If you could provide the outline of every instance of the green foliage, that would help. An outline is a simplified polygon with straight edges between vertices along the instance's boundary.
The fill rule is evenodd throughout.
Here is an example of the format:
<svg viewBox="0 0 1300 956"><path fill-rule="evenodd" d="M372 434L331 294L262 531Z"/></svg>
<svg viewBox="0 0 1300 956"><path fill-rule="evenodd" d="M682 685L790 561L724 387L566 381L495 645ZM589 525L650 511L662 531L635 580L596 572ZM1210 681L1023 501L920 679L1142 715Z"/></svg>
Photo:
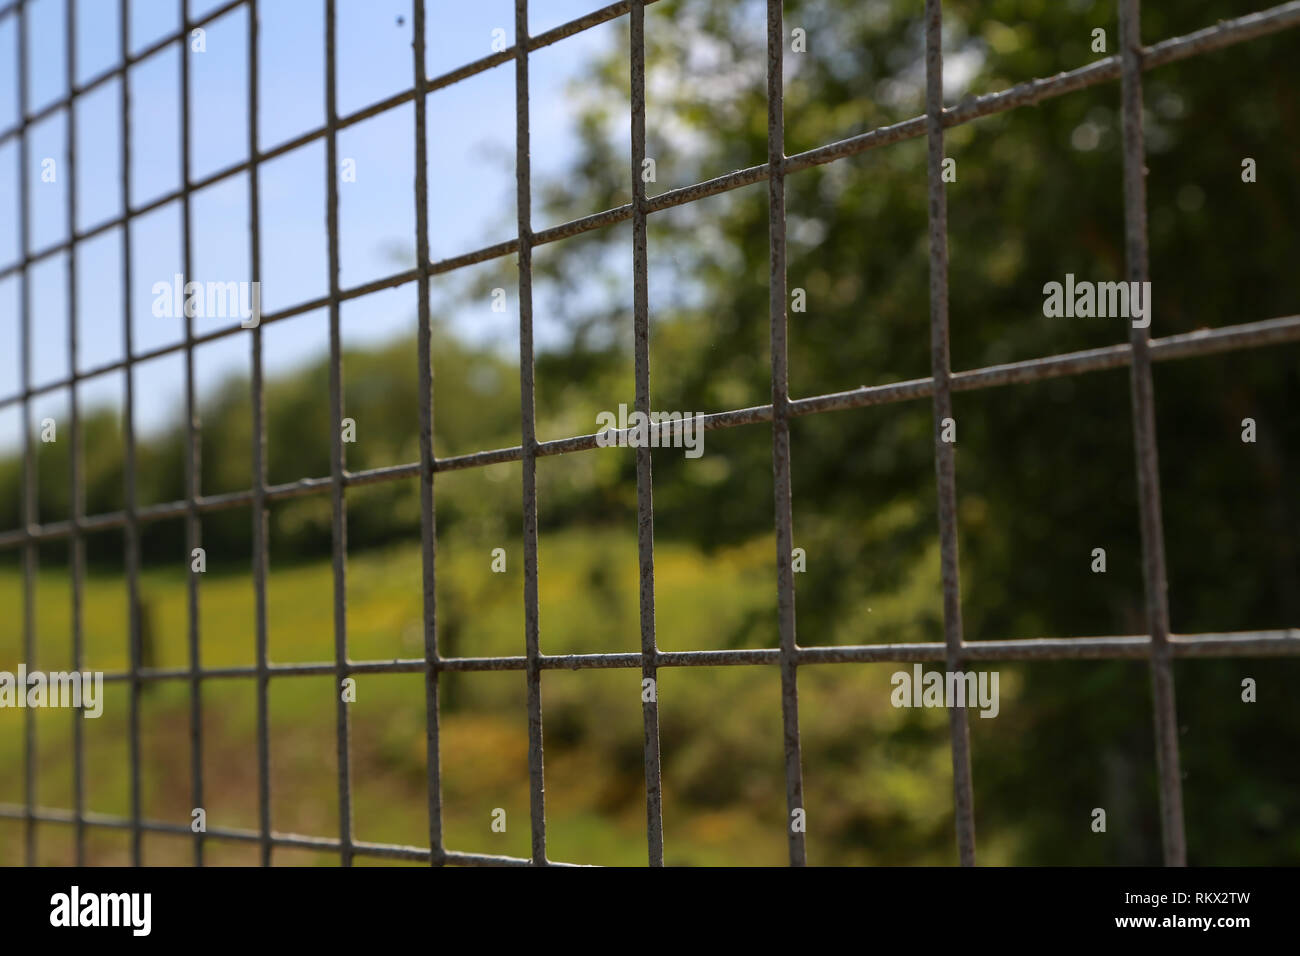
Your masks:
<svg viewBox="0 0 1300 956"><path fill-rule="evenodd" d="M1143 632L1145 625L1127 372L1117 371L956 396L963 615L967 640ZM957 160L958 180L948 187L953 368L958 370L1126 342L1123 320L1045 319L1041 287L1070 273L1104 282L1125 276L1118 84L1108 84L948 130L945 153ZM1156 337L1296 313L1295 289L1281 281L1297 261L1297 233L1279 213L1300 203L1300 149L1294 81L1269 66L1300 53L1300 37L1283 33L1145 74L1148 205ZM1295 345L1159 365L1155 379L1172 626L1187 632L1292 626L1300 616L1300 419L1300 352ZM807 290L808 312L789 314L791 392L797 397L930 375L925 143L912 140L788 176L789 287ZM792 427L796 542L810 553L810 573L799 581L800 643L941 638L938 575L924 576L935 533L930 408L915 403L797 420ZM1032 688L1024 711L975 731L979 829L1017 847L1018 859L1055 862L1156 861L1159 853L1148 696L1141 667L1119 663L1005 668ZM760 185L652 216L650 225L653 406L715 410L768 401L767 192ZM661 175L651 194L763 162L766 155L763 5L670 1L648 9L648 149ZM1285 822L1298 779L1281 755L1297 745L1296 721L1239 702L1239 679L1258 670L1248 661L1179 664L1190 846L1200 862L1293 858L1300 831ZM784 24L807 29L810 53L786 55L785 132L787 155L923 112L921 4L908 1L787 2ZM968 73L967 95L988 92L1092 62L1092 30L1105 29L1109 55L1118 49L1114 3L945 2L946 58ZM709 549L771 527L770 451L765 440L726 443L727 479L706 485L681 480L695 466L670 458L656 466L657 533L681 534ZM1250 4L1212 2L1145 8L1142 34L1150 43L1250 11ZM624 121L613 106L587 117L583 171L596 194L613 198L624 169L601 161ZM1089 841L1063 807L1080 800L1079 814L1113 797L1144 821L1118 841ZM919 572L922 593L905 628L877 637L864 612ZM624 99L625 48L593 67L589 80L614 104ZM626 240L609 229L571 243L585 252L557 262L575 272ZM1268 440L1241 442L1242 418L1268 419ZM1241 182L1245 156L1272 170L1266 181ZM1108 573L1089 572L1092 548L1108 550ZM1227 738L1275 756L1251 759Z"/></svg>

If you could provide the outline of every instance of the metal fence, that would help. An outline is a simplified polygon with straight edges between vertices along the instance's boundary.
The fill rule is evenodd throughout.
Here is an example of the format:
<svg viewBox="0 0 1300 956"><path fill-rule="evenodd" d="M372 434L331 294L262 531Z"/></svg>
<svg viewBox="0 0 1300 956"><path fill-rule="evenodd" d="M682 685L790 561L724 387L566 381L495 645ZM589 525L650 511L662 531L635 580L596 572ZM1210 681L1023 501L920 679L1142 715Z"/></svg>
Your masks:
<svg viewBox="0 0 1300 956"><path fill-rule="evenodd" d="M796 677L799 666L830 663L942 661L952 671L971 660L1146 659L1151 668L1164 863L1186 864L1172 659L1178 657L1300 655L1300 630L1170 634L1151 363L1300 340L1300 315L1158 338L1135 326L1129 343L953 373L949 362L946 200L942 176L944 129L1120 78L1121 82L1127 279L1148 280L1142 101L1143 71L1300 25L1300 2L1290 2L1144 47L1139 36L1139 0L1120 0L1121 54L943 108L940 0L925 0L926 114L790 156L784 154L782 67L784 33L781 0L767 0L768 162L648 198L640 174L645 152L644 7L655 0L621 0L535 37L528 33L528 0L515 0L515 46L434 78L425 73L425 0L413 0L413 88L344 116L336 111L335 0L325 0L325 124L269 150L258 148L258 0L233 0L196 19L179 0L181 29L133 55L127 47L128 0L121 0L121 63L84 83L76 84L75 0L67 0L67 96L28 114L25 0L0 8L0 18L17 17L19 124L0 133L0 143L20 141L19 261L0 276L21 275L21 391L0 399L0 408L21 404L24 421L23 528L0 534L0 549L21 549L24 572L23 644L27 664L35 665L35 580L39 542L70 538L73 667L82 668L84 535L123 527L130 620L129 669L104 675L129 687L130 817L87 813L82 723L73 717L74 808L37 806L34 714L25 713L25 803L0 806L0 818L24 820L26 861L35 864L38 823L75 826L76 861L84 863L87 827L129 830L132 862L140 864L143 832L191 834L189 826L141 818L140 693L146 681L189 681L192 806L203 807L201 697L204 680L250 678L257 684L259 829L212 828L192 835L195 864L202 864L207 840L255 842L266 865L275 846L335 851L346 866L358 855L444 864L547 865L541 678L547 669L638 668L652 681L662 666L777 665L781 672L786 792L791 818L803 805ZM637 448L641 652L546 656L539 647L536 459L596 448L596 434L543 442L535 440L532 263L533 247L630 219L633 224L635 409L650 412L646 221L649 214L764 180L769 183L771 404L706 415L705 429L772 422L780 647L767 649L661 652L655 638L651 449ZM188 317L183 342L137 354L131 341L130 232L123 230L124 359L78 373L75 255L67 256L69 377L37 388L31 384L32 318L26 272L33 264L180 198L184 271L190 274L190 194L246 170L249 174L250 277L260 280L258 165L322 137L326 143L329 293L262 317L262 324L329 307L331 420L343 419L339 304L368 293L412 282L418 283L419 462L348 472L340 430L333 429L330 475L270 487L266 475L262 326L196 335ZM952 393L1123 367L1130 371L1148 634L1129 636L965 642L962 632L957 553L954 446L941 439L941 420L952 416ZM800 648L796 641L789 422L793 417L925 398L933 403L945 640L925 643ZM787 382L785 175L922 135L928 140L931 377L792 400ZM348 708L337 702L339 836L302 836L273 831L270 810L268 683L274 678L422 672L427 690L428 847L368 843L353 839ZM529 53L626 14L631 33L631 203L535 233L530 222ZM523 462L525 648L522 657L442 657L438 651L435 597L435 474L511 461ZM435 460L428 277L508 255L518 256L522 445ZM128 68L243 4L248 12L248 159L198 180L190 179L189 61L180 55L181 189L132 207ZM444 672L519 670L526 672L530 784L531 859L464 853L443 845L439 747L439 677ZM188 579L188 668L143 668L138 605L141 523L184 516L189 549L200 546L200 514L245 505L252 506L257 663L249 667L204 668L200 658L197 575ZM512 60L516 71L517 238L440 262L429 261L425 95ZM346 487L419 476L422 528L424 657L412 660L350 661L345 617ZM350 289L339 286L338 130L413 100L417 266ZM75 178L70 176L66 240L36 252L29 247L27 128L116 77L121 77L121 184L124 214L78 233ZM334 661L272 664L267 655L267 507L273 501L328 492L332 499ZM204 495L199 487L193 348L203 343L242 333L251 338L254 487L236 494ZM186 500L138 507L131 368L174 351L185 353ZM125 369L125 509L86 516L80 479L77 382ZM70 393L72 519L39 525L29 405L32 397L66 388ZM971 765L966 708L949 709L957 842L962 865L976 862ZM643 703L648 859L663 865L658 702ZM804 831L789 826L789 863L806 863ZM75 124L68 123L67 163L76 166Z"/></svg>

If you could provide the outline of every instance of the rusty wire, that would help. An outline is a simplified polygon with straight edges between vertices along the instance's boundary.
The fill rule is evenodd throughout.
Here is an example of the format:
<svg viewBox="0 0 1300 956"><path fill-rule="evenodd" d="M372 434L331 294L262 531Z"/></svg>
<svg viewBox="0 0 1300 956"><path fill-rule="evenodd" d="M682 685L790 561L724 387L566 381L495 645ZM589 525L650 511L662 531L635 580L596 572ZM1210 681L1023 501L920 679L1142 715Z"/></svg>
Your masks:
<svg viewBox="0 0 1300 956"><path fill-rule="evenodd" d="M265 151L258 146L258 0L233 0L195 19L180 0L180 29L132 55L127 42L128 0L120 0L120 63L77 85L74 0L66 0L68 95L28 113L26 8L29 0L13 0L0 13L17 19L19 123L0 132L0 145L18 139L21 186L17 222L21 259L0 271L0 279L20 274L21 390L0 398L0 408L21 404L24 422L23 528L0 534L0 549L21 549L23 567L23 645L29 667L35 665L35 583L40 542L71 538L73 665L81 668L84 538L89 533L123 527L128 608L128 669L104 677L129 686L130 816L118 817L86 811L83 728L74 718L74 808L38 807L34 715L24 716L24 804L0 806L0 817L25 821L25 861L35 864L37 824L73 825L77 863L85 862L85 833L91 826L129 831L132 863L141 864L144 832L191 835L195 864L203 864L206 839L257 843L264 866L277 846L337 852L345 866L357 856L466 865L558 865L546 857L541 675L547 669L636 668L652 683L663 666L777 666L781 673L787 810L803 810L797 683L799 666L873 662L944 662L951 671L968 661L1148 660L1151 672L1164 862L1186 864L1172 661L1176 658L1300 655L1298 629L1183 635L1170 633L1154 414L1152 362L1300 341L1300 315L1153 339L1134 327L1129 343L953 373L949 361L947 213L941 170L945 129L1116 79L1121 80L1127 268L1130 282L1148 279L1141 77L1147 70L1300 25L1298 0L1143 47L1138 0L1120 0L1120 52L1082 67L943 108L941 0L925 0L926 114L787 157L784 153L782 3L767 0L768 162L648 198L640 174L645 152L645 6L656 0L621 0L534 37L528 33L528 0L515 0L515 45L434 78L425 75L425 0L413 0L413 86L345 116L336 111L335 0L326 0L325 124ZM649 412L647 216L763 180L769 183L771 404L707 414L706 430L772 423L779 648L661 652L655 640L652 477L649 447L637 448L637 480L641 650L635 653L543 654L538 613L537 458L596 449L595 433L540 443L536 438L531 259L533 248L626 220L632 221L635 408ZM956 393L1125 367L1130 370L1148 633L1137 635L966 642L962 633L953 446L940 437ZM68 255L69 376L33 386L29 267L179 198L185 272L190 266L190 195L206 186L249 171L250 277L261 278L258 165L318 139L326 140L329 294L268 314L251 331L253 488L211 496L201 492L193 353L196 346L244 331L239 325L197 335L187 317L183 341L137 354L132 343L129 230L123 232L124 358L81 372L75 312L76 255ZM929 398L933 408L944 618L943 642L800 648L796 636L789 420L795 417ZM792 173L922 135L928 139L931 377L791 399L786 365L785 178ZM262 326L323 307L330 311L330 407L336 423L344 417L339 313L343 301L413 281L418 287L419 462L350 472L338 428L332 438L330 475L267 485ZM346 703L336 705L339 836L290 835L273 830L270 809L269 682L284 677L418 672L426 677L429 846L417 847L356 841L352 832L349 723ZM528 54L622 15L629 15L632 202L535 233L531 229ZM435 459L428 278L511 254L519 258L521 446ZM129 67L241 6L247 7L249 58L248 159L194 181L190 178L188 64L181 55L181 187L139 206L131 205ZM523 655L508 657L441 657L436 630L436 473L521 461L525 559ZM442 672L524 671L528 694L531 857L519 858L453 851L443 844L438 694ZM188 667L148 669L141 664L139 590L141 523L183 516L188 548L200 547L201 514L246 505L252 508L257 663L247 667L203 667L200 655L197 575L188 578ZM251 678L257 683L259 829L206 828L149 820L141 814L140 693L146 681L183 680L190 682L191 794L196 807L203 801L201 698L203 680ZM516 79L517 238L439 262L428 259L426 95L513 60ZM424 657L410 660L351 661L346 650L346 488L412 477L420 478ZM336 160L338 131L414 100L416 267L351 288L340 287ZM31 250L25 140L29 127L114 78L120 78L122 215L77 232L75 176L69 174L68 239ZM332 662L271 663L266 649L267 511L269 502L327 492L331 495L335 656ZM185 500L141 507L136 503L133 366L173 352L184 352L186 393ZM125 506L121 512L84 515L76 386L84 380L125 369ZM66 388L70 393L72 519L39 524L29 405L34 397ZM976 862L972 774L965 708L949 708L957 848L963 866ZM664 864L657 694L643 695L648 860ZM789 827L790 864L807 862L803 828ZM75 170L77 142L69 123L67 162Z"/></svg>

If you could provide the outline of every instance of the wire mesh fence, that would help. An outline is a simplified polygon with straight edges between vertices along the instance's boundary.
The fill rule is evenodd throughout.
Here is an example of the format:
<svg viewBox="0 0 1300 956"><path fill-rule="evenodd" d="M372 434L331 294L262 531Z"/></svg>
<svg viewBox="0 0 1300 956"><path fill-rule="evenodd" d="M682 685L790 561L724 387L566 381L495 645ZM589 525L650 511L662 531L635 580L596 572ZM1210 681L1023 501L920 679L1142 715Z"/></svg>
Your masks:
<svg viewBox="0 0 1300 956"><path fill-rule="evenodd" d="M655 0L622 0L538 35L530 35L527 0L515 0L515 45L440 76L426 75L425 0L413 1L412 87L349 114L337 111L336 0L325 0L324 124L265 151L259 146L258 0L232 0L197 18L178 0L180 29L132 54L123 28L119 64L78 85L75 0L66 0L67 95L29 113L26 0L0 7L0 19L17 19L19 123L0 133L0 144L18 141L21 182L16 222L22 258L0 274L20 277L20 387L0 407L21 406L24 424L22 528L0 534L0 549L21 552L23 571L23 652L29 668L36 664L35 581L41 542L70 542L72 667L82 668L85 536L106 529L124 529L129 618L128 668L104 675L129 689L130 815L110 816L87 811L85 745L79 720L72 721L73 807L49 808L37 803L36 724L30 709L24 717L24 803L0 806L0 817L25 821L25 861L36 862L38 823L74 827L76 861L85 863L87 828L128 830L132 863L140 864L145 832L190 834L197 865L211 839L257 844L264 865L278 846L334 851L345 866L359 856L449 864L548 865L541 683L547 669L638 668L652 688L661 667L774 666L780 670L787 811L792 822L804 814L797 675L800 667L819 664L943 662L951 672L972 661L1137 659L1150 662L1164 863L1187 862L1172 660L1183 657L1300 655L1300 630L1264 630L1172 635L1170 631L1152 380L1152 363L1300 341L1300 315L1156 338L1134 323L1129 343L955 372L949 360L947 211L943 169L946 129L1119 79L1123 122L1123 195L1128 281L1148 281L1142 76L1148 70L1300 25L1300 2L1290 2L1148 45L1141 43L1138 0L1119 0L1121 51L1082 67L944 107L941 0L925 0L925 114L789 156L784 150L783 59L786 32L780 0L767 1L767 162L649 198L641 172L646 156L645 6ZM650 414L647 218L654 213L765 180L769 187L771 403L706 415L706 430L771 423L780 646L776 648L661 652L656 641L651 452L643 443L636 453L641 651L637 653L543 654L538 607L537 460L598 448L602 434L537 441L535 408L532 257L534 248L626 220L632 225L635 410ZM954 445L942 437L956 393L1040 381L1128 366L1143 559L1146 633L1120 636L966 641L963 637L959 579ZM32 384L33 317L27 275L33 265L180 199L183 267L188 275L192 258L190 197L197 189L248 172L249 278L262 276L258 165L319 139L326 144L328 294L262 315L260 324L198 333L187 315L182 342L137 352L132 338L131 233L123 231L123 359L82 370L75 311L77 258L67 256L69 376L50 384ZM791 418L926 399L932 401L938 501L944 641L803 648L796 640L790 433ZM931 376L795 399L788 389L785 178L792 173L921 136L928 144ZM336 427L345 415L339 307L350 299L411 282L418 289L419 462L350 472L339 427L332 429L330 473L272 486L267 482L263 327L317 309L329 310L329 406ZM279 833L271 818L269 682L301 676L351 677L384 673L423 674L426 691L428 846L363 842L354 838L349 705L336 694L338 832L336 836ZM625 15L630 27L631 203L535 232L531 222L529 56L536 50ZM443 657L437 644L435 482L438 473L522 462L525 638L522 655L503 657ZM511 255L518 258L521 445L435 459L429 277ZM133 205L128 68L240 6L248 10L247 159L198 179L191 176L190 66L179 56L181 188ZM439 726L440 675L454 671L510 671L526 674L531 857L521 858L461 852L444 845ZM188 667L156 668L142 660L139 595L141 525L166 518L183 518L188 550L201 546L200 517L208 512L251 506L256 662L253 666L204 667L200 653L198 576L188 578ZM439 262L430 260L426 96L511 61L515 69L517 237ZM205 681L252 680L257 688L258 829L205 828L148 820L142 812L140 691L148 681L188 682L190 710L190 795L194 807L204 806L202 698ZM419 477L424 655L416 659L357 661L349 657L346 605L347 488ZM340 131L407 102L414 103L416 266L348 289L341 285L337 139ZM32 125L120 78L122 215L78 232L76 178L70 175L66 241L32 250L27 139ZM272 663L267 652L267 511L273 501L328 494L331 500L334 659L314 662ZM202 493L193 352L200 344L240 334L250 338L253 487L234 493ZM132 367L172 352L185 357L185 499L141 507L137 501ZM111 513L85 514L76 389L79 383L118 370L125 374L125 507ZM34 397L66 389L70 397L72 518L40 524L30 405ZM977 861L967 707L948 707L957 844L962 865ZM650 865L664 864L658 699L642 694L647 852ZM804 826L787 826L789 862L806 863ZM75 169L79 144L69 123L66 162ZM120 0L121 23L127 23L128 0Z"/></svg>

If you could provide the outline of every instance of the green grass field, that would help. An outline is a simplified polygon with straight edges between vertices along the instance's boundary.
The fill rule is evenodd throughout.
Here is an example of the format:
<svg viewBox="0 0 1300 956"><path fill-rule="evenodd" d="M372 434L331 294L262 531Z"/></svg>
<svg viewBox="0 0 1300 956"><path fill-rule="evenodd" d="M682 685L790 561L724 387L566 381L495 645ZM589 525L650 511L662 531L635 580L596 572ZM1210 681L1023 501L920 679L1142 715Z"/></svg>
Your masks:
<svg viewBox="0 0 1300 956"><path fill-rule="evenodd" d="M807 801L810 811L809 852L823 862L885 862L902 845L912 862L947 862L951 809L943 714L894 711L888 704L889 665L801 669L801 712ZM779 675L775 667L665 668L659 685L667 862L687 864L782 864L786 853ZM639 670L546 671L543 680L549 858L606 864L642 864L646 856ZM441 731L445 843L454 850L529 855L526 692L522 672L444 674ZM358 840L427 845L425 703L422 675L361 675L351 713L354 835ZM658 641L665 651L733 646L776 646L771 537L710 556L670 542L656 546ZM576 529L541 537L541 644L546 653L638 650L636 535ZM272 826L279 832L338 835L333 677L284 677L271 681ZM508 548L506 573L491 573L491 542L464 535L439 540L438 613L442 653L450 656L521 655L524 650L520 548ZM354 661L422 657L420 555L417 543L349 556L347 579L349 654ZM203 687L204 802L209 827L257 828L256 701L252 678L206 680ZM141 705L144 814L151 820L190 822L189 683L171 680L146 684ZM273 562L268 583L269 653L273 663L333 660L332 579L329 562L280 567ZM47 808L72 806L71 723L69 712L0 710L0 802L22 802L23 720L32 712L38 732L38 801ZM211 567L201 578L201 655L204 666L247 665L255 662L253 588L249 570ZM104 717L85 721L88 810L120 815L129 813L126 685L107 684ZM147 621L146 662L155 668L188 666L185 574L183 569L145 568L139 583ZM113 671L126 668L126 592L121 575L89 574L84 591L85 667ZM38 666L44 671L70 667L70 585L65 566L45 561L37 579ZM20 659L22 574L10 565L0 575L0 669L15 670ZM911 602L904 596L881 600L869 620L873 640L907 625ZM127 833L96 827L88 843L95 863L127 863ZM45 863L71 862L72 827L51 824L40 827L40 858ZM145 847L146 863L188 863L186 838L149 833ZM212 863L256 863L256 846L210 840ZM20 861L22 823L0 821L0 863ZM334 864L335 855L277 849L276 863ZM903 752L886 739L906 721L925 731ZM887 832L862 832L881 817L897 821ZM495 808L506 810L506 832L490 828Z"/></svg>

